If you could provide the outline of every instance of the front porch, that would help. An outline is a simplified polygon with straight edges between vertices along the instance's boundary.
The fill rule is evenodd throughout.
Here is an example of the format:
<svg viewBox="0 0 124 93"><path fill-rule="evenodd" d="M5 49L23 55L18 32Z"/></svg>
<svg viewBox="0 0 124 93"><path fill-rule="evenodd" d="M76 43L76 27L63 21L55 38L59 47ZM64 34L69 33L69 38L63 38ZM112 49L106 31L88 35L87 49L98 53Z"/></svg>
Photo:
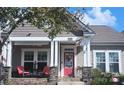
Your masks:
<svg viewBox="0 0 124 93"><path fill-rule="evenodd" d="M77 45L77 41L83 38L81 37L57 37L53 40L51 41L48 37L47 39L42 37L41 38L27 37L22 38L22 37L12 37L8 38L10 39L8 43L2 48L6 48L4 50L4 58L8 60L5 61L7 61L5 65L6 66L10 67L9 74L9 78L17 78L18 76L17 70L17 66L23 66L25 70L27 70L31 72L32 73L35 71L42 72L44 67L47 66L51 68L52 67L56 67L57 69L56 74L58 78L68 77L73 78L82 78L82 72L79 73L78 68L79 67L87 66L91 66L90 59L90 40L87 38L85 39L89 42L87 43L86 43L82 46ZM31 78L33 77L28 77ZM36 76L35 78L37 78Z"/></svg>
<svg viewBox="0 0 124 93"><path fill-rule="evenodd" d="M7 82L5 83L8 85L84 85L84 82L80 81L80 79L78 78L66 78L58 79L58 82L56 83L49 83L47 79L48 78L12 78Z"/></svg>
<svg viewBox="0 0 124 93"><path fill-rule="evenodd" d="M53 53L51 53L52 51L50 42L45 42L45 44L41 42L41 45L26 45L22 44L22 45L13 44L12 57L12 77L18 77L17 68L17 66L24 66L24 69L30 71L32 74L34 70L38 72L42 72L44 67L47 66L52 67L54 66L58 68L58 77L63 77L68 75L72 77L76 77L76 74L77 64L79 66L80 64L80 66L84 65L80 63L82 63L82 59L81 57L82 52L80 47L76 47L75 43L69 43L61 42L58 43L56 48L54 47ZM69 69L65 68L65 64L67 66L71 66L70 72L65 72ZM72 61L72 63L68 64L66 63L67 58L68 59ZM81 60L79 60L78 64L77 63L77 59L79 59L80 58ZM51 64L51 60L55 60L52 62ZM77 53L77 49L78 51L80 53ZM55 53L56 51L56 55ZM70 59L69 58L70 56Z"/></svg>

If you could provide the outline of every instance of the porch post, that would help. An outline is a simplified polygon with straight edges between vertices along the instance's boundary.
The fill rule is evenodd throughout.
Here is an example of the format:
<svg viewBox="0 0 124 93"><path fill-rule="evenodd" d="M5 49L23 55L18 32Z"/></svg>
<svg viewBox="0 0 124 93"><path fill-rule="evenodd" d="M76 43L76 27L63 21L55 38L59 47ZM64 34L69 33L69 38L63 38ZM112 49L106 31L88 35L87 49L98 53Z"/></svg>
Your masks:
<svg viewBox="0 0 124 93"><path fill-rule="evenodd" d="M58 41L57 43L56 41L54 45L54 41L51 41L51 61L50 65L49 76L48 80L49 84L53 84L51 85L56 84L57 84L58 74L57 66L58 60ZM54 53L55 53L55 54L54 55Z"/></svg>
<svg viewBox="0 0 124 93"><path fill-rule="evenodd" d="M88 67L89 67L93 66L91 65L90 54L90 39L88 39L87 48L87 57Z"/></svg>
<svg viewBox="0 0 124 93"><path fill-rule="evenodd" d="M83 54L84 58L84 67L91 67L90 56L90 39L89 38L85 38L84 41L85 42L83 48L84 56Z"/></svg>
<svg viewBox="0 0 124 93"><path fill-rule="evenodd" d="M8 44L7 51L8 49L7 58L7 65L8 73L7 71L8 75L8 79L12 78L11 77L11 69L12 65L11 67L12 61L12 43L11 40Z"/></svg>
<svg viewBox="0 0 124 93"><path fill-rule="evenodd" d="M2 56L1 60L4 66L7 66L7 53L8 49L7 48L7 44L5 45L3 45L2 50Z"/></svg>
<svg viewBox="0 0 124 93"><path fill-rule="evenodd" d="M91 37L85 37L84 35L83 48L84 56L83 54L84 58L84 65L82 71L82 79L85 83L86 84L90 84L91 82L91 68L90 55L90 41Z"/></svg>
<svg viewBox="0 0 124 93"><path fill-rule="evenodd" d="M50 67L54 66L54 41L51 41L51 58Z"/></svg>
<svg viewBox="0 0 124 93"><path fill-rule="evenodd" d="M83 49L83 66L86 67L87 65L87 46L88 45L84 44Z"/></svg>
<svg viewBox="0 0 124 93"><path fill-rule="evenodd" d="M12 44L11 40L8 44L8 49L7 62L7 66L11 67L12 55Z"/></svg>
<svg viewBox="0 0 124 93"><path fill-rule="evenodd" d="M59 66L58 65L58 41L55 41L55 67Z"/></svg>

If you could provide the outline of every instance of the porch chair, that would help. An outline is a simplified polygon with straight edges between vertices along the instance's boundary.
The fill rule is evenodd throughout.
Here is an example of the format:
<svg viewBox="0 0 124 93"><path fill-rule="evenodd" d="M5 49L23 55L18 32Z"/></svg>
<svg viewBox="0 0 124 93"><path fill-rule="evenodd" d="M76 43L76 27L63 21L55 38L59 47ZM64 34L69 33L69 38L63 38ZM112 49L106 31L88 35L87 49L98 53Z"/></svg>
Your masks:
<svg viewBox="0 0 124 93"><path fill-rule="evenodd" d="M17 71L20 77L21 76L30 76L30 72L28 71L24 71L24 67L22 66L17 66Z"/></svg>
<svg viewBox="0 0 124 93"><path fill-rule="evenodd" d="M49 67L47 66L45 66L43 70L43 75L45 76L49 76Z"/></svg>

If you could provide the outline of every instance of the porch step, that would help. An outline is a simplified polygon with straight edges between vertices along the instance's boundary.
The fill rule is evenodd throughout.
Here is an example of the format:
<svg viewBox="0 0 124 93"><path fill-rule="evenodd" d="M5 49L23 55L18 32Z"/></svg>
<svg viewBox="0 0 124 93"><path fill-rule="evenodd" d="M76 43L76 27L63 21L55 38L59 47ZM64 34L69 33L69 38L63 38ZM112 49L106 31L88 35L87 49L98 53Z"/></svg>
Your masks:
<svg viewBox="0 0 124 93"><path fill-rule="evenodd" d="M61 78L60 80L59 78L58 85L84 85L84 82L80 81L80 78Z"/></svg>
<svg viewBox="0 0 124 93"><path fill-rule="evenodd" d="M47 85L47 78L13 78L9 80L8 85Z"/></svg>
<svg viewBox="0 0 124 93"><path fill-rule="evenodd" d="M84 85L84 82L78 81L60 81L59 80L58 85Z"/></svg>

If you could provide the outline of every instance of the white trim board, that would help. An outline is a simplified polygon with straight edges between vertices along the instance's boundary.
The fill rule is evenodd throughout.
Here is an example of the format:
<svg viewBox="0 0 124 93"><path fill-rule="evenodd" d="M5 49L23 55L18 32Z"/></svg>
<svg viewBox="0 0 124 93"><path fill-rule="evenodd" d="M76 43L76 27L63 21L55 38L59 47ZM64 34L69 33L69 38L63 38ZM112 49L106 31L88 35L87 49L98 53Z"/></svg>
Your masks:
<svg viewBox="0 0 124 93"><path fill-rule="evenodd" d="M9 37L9 40L12 41L51 41L51 39L47 37ZM80 39L81 38L83 37L56 37L52 40L55 41L70 41L68 42L74 41L75 43L75 41Z"/></svg>
<svg viewBox="0 0 124 93"><path fill-rule="evenodd" d="M49 42L42 42L44 41L40 42L36 42L32 41L33 42L29 41L25 42L26 41L16 41L15 40L14 45L49 45Z"/></svg>

